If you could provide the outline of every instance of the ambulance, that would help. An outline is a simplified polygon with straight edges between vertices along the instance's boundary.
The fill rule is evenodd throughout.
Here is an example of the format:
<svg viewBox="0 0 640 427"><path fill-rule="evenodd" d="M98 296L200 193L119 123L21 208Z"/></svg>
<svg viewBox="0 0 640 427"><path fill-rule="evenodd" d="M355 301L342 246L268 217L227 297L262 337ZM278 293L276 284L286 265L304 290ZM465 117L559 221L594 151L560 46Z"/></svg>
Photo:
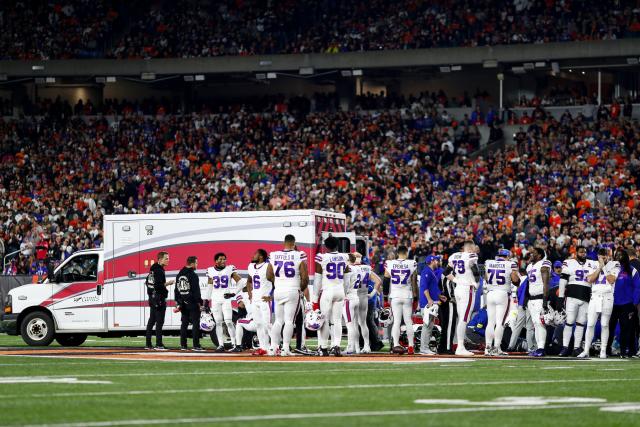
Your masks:
<svg viewBox="0 0 640 427"><path fill-rule="evenodd" d="M89 335L103 337L144 336L149 311L145 282L146 277L159 252L166 251L170 256L170 263L166 267L167 280L173 279L184 265L188 256L196 255L203 294L206 287L205 269L214 264L214 253L225 252L228 264L235 265L241 275L246 276L246 269L255 251L260 248L269 252L282 249L285 235L295 235L298 249L306 252L309 261L323 251L322 241L330 234L339 239L339 250L345 253L357 250L368 253L368 241L346 230L346 218L344 214L315 210L284 210L218 213L106 215L103 222L104 238L103 248L76 252L64 261L44 283L24 285L11 290L6 298L2 320L8 321L10 335L20 335L27 344L33 346L48 346L54 339L63 346L80 346ZM170 286L164 329L168 335L176 335L180 326L180 313L175 313L174 288ZM309 262L309 274L314 275L314 262Z"/></svg>

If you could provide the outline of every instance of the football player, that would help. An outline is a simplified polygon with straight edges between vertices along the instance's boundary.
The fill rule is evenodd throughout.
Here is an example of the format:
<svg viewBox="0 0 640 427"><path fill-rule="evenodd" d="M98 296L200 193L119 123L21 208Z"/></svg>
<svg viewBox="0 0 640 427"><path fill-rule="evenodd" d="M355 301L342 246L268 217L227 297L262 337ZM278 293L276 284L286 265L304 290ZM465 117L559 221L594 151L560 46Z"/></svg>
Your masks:
<svg viewBox="0 0 640 427"><path fill-rule="evenodd" d="M208 278L208 289L207 302L210 301L212 313L216 324L215 331L219 345L215 352L224 352L224 348L223 321L226 325L231 341L233 347L231 351L236 352L241 352L242 350L235 341L235 328L232 317L233 313L232 303L239 291L237 284L242 279L236 271L235 266L226 264L227 256L223 253L217 253L214 257L215 265L207 269L206 274Z"/></svg>
<svg viewBox="0 0 640 427"><path fill-rule="evenodd" d="M238 346L242 347L244 331L253 332L257 333L258 329L258 325L254 318L256 312L254 304L251 301L248 293L244 292L237 295L236 300L239 308L245 308L247 313L244 318L238 319L235 330L235 340ZM262 355L267 353L256 353L253 355Z"/></svg>
<svg viewBox="0 0 640 427"><path fill-rule="evenodd" d="M269 329L271 325L271 308L270 303L273 286L272 282L267 279L268 262L267 261L267 252L263 249L258 249L254 255L251 262L248 267L247 289L253 309L253 320L255 325L260 347L255 351L255 355L266 355L270 347L269 338Z"/></svg>
<svg viewBox="0 0 640 427"><path fill-rule="evenodd" d="M480 274L477 263L478 261L477 248L473 241L465 241L463 245L463 251L455 253L449 258L447 270L444 272L447 279L455 283L454 295L457 306L457 318L456 335L458 344L455 355L470 356L474 354L465 348L464 343L466 328L472 314L475 301L475 296L478 285Z"/></svg>
<svg viewBox="0 0 640 427"><path fill-rule="evenodd" d="M267 269L267 280L271 281L274 287L275 319L271 331L271 347L268 355L274 355L278 354L280 344L282 340L281 356L291 356L290 345L294 328L295 318L301 302L300 292L304 292L308 298L308 288L309 279L307 263L307 256L304 252L295 249L295 237L289 234L285 237L283 250L271 252Z"/></svg>
<svg viewBox="0 0 640 427"><path fill-rule="evenodd" d="M326 318L318 334L319 348L322 355L332 354L336 356L341 356L342 321L341 319L345 297L344 282L345 273L349 272L348 261L348 254L337 253L338 239L330 235L323 243L328 252L323 254L317 254L315 258L315 275L320 278L316 291L314 309L319 308ZM330 328L332 349L327 350Z"/></svg>
<svg viewBox="0 0 640 427"><path fill-rule="evenodd" d="M566 323L563 332L563 346L559 356L567 358L570 354L569 346L572 334L574 334L574 355L579 355L580 351L584 330L586 324L588 311L588 306L591 296L591 284L587 279L588 276L598 269L598 262L586 259L587 252L585 246L578 246L575 259L571 258L564 261L561 276L559 288L559 297L565 299ZM575 325L575 333L572 332Z"/></svg>
<svg viewBox="0 0 640 427"><path fill-rule="evenodd" d="M509 259L511 255L509 250L500 248L495 259L489 260L485 263L485 284L484 288L486 301L488 320L485 335L486 346L485 351L485 355L490 356L504 356L508 354L501 350L501 344L504 331L504 326L510 312L510 306L512 284L518 285L520 281L517 264Z"/></svg>
<svg viewBox="0 0 640 427"><path fill-rule="evenodd" d="M606 349L609 336L609 323L613 309L614 300L613 295L616 280L621 270L620 263L614 260L609 260L606 248L601 248L598 252L598 265L596 270L589 274L587 278L588 282L592 284L592 292L588 307L587 326L584 349L578 356L580 358L588 358L590 349L594 334L595 326L599 316L601 324L601 341L600 358L606 358Z"/></svg>
<svg viewBox="0 0 640 427"><path fill-rule="evenodd" d="M546 257L545 251L541 248L537 247L533 249L531 256L531 263L527 267L528 288L527 309L531 317L534 329L537 349L529 354L535 357L541 357L545 356L545 348L547 331L543 321L543 316L545 311L548 307L549 291L549 284L552 264Z"/></svg>
<svg viewBox="0 0 640 427"><path fill-rule="evenodd" d="M349 255L349 272L345 273L344 283L345 285L345 299L343 316L347 325L348 337L347 354L370 353L369 329L366 323L366 318L368 306L368 284L371 279L374 283L374 293L380 292L382 282L380 278L372 271L370 266L361 264L361 255L356 252ZM358 327L359 326L364 342L364 347L360 351Z"/></svg>
<svg viewBox="0 0 640 427"><path fill-rule="evenodd" d="M397 252L398 258L394 260L386 260L384 267L384 273L385 277L390 278L390 288L389 297L393 314L392 335L393 345L392 352L399 354L404 354L404 349L400 344L400 331L403 319L406 327L408 342L407 354L414 354L414 335L412 318L413 306L413 299L417 294L417 264L415 260L407 260L408 248L405 246L399 246Z"/></svg>

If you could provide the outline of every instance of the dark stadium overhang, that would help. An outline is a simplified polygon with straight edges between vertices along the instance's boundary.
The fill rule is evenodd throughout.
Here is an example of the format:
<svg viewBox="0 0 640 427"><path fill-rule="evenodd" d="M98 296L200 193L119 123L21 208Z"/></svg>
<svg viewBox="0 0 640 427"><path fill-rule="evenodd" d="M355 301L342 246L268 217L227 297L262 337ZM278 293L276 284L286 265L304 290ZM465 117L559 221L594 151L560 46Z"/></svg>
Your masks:
<svg viewBox="0 0 640 427"><path fill-rule="evenodd" d="M357 52L333 54L303 54L236 57L194 58L180 59L118 60L101 59L93 60L9 61L0 61L0 75L11 78L55 76L140 76L144 73L152 73L158 76L196 74L265 73L276 72L297 72L301 69L312 69L315 73L331 70L358 69L369 70L381 70L459 65L509 67L530 62L545 61L549 67L551 62L561 62L563 66L575 60L584 66L615 66L627 64L627 59L640 58L640 39L624 39L624 40L556 43L525 45L510 45L470 48L451 48Z"/></svg>

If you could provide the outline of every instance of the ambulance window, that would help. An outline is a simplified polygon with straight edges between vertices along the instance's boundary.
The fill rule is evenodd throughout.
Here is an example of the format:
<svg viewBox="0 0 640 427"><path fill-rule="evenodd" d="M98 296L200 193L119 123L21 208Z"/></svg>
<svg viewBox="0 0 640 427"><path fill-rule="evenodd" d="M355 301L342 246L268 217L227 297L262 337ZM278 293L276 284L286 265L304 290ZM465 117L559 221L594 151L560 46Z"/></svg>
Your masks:
<svg viewBox="0 0 640 427"><path fill-rule="evenodd" d="M349 238L344 237L340 237L339 239L338 237L338 252L343 253L350 253L351 251L351 243Z"/></svg>
<svg viewBox="0 0 640 427"><path fill-rule="evenodd" d="M62 278L63 282L93 281L97 281L97 277L99 256L96 254L89 254L85 255L80 255L73 258L63 267L62 274Z"/></svg>

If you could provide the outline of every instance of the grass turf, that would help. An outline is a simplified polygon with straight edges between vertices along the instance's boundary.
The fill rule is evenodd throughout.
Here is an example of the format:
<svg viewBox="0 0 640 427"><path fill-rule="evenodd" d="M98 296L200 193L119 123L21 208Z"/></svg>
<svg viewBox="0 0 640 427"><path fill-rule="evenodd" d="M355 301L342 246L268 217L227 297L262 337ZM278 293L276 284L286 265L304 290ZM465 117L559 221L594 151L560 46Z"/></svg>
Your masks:
<svg viewBox="0 0 640 427"><path fill-rule="evenodd" d="M0 425L52 424L104 422L94 426L145 424L174 425L180 420L181 425L258 425L278 426L333 425L402 426L406 425L465 426L489 425L549 426L568 425L595 426L640 425L640 413L614 413L601 411L600 406L574 407L570 404L558 404L559 408L549 409L509 405L505 407L486 406L478 407L450 403L418 404L415 399L467 399L473 401L490 401L497 398L521 396L601 398L611 402L632 402L640 405L640 361L630 360L476 360L465 362L402 363L413 359L405 356L386 363L248 363L120 361L1 356L0 364ZM52 378L69 377L87 381L109 381L109 384L56 384L50 383L12 384L9 377L44 377ZM85 345L131 345L133 339L92 341ZM0 347L21 345L20 338L0 335ZM281 417L267 418L274 415L302 414L293 419ZM422 410L435 410L440 413L416 413ZM227 418L239 416L255 417L235 420ZM362 412L360 416L347 416L355 412Z"/></svg>

